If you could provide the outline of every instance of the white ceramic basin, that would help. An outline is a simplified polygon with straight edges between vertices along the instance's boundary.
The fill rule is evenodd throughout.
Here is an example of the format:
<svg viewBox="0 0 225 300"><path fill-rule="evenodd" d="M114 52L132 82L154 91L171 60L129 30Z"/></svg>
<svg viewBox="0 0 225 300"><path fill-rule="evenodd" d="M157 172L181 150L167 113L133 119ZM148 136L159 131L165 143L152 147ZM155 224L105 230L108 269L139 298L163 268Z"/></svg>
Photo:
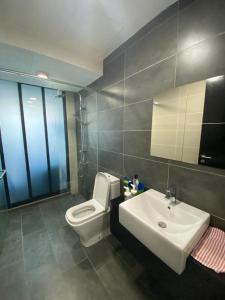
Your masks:
<svg viewBox="0 0 225 300"><path fill-rule="evenodd" d="M165 263L177 273L181 274L185 268L187 257L195 246L209 225L210 215L203 211L179 201L174 205L170 205L170 200L166 199L164 194L151 189L139 195L120 204L119 209L119 222L149 249ZM164 228L160 227L163 225L167 227Z"/></svg>

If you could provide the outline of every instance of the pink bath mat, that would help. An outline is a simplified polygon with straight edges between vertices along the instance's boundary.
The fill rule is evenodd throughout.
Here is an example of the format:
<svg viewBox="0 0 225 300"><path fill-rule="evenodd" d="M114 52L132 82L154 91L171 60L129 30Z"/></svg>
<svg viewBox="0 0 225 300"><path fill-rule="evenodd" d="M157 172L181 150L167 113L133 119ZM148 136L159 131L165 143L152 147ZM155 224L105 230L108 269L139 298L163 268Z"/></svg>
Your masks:
<svg viewBox="0 0 225 300"><path fill-rule="evenodd" d="M217 228L211 227L209 227L194 249L191 254L193 258L194 258L202 264L214 270L218 273L222 273L225 272L225 232Z"/></svg>

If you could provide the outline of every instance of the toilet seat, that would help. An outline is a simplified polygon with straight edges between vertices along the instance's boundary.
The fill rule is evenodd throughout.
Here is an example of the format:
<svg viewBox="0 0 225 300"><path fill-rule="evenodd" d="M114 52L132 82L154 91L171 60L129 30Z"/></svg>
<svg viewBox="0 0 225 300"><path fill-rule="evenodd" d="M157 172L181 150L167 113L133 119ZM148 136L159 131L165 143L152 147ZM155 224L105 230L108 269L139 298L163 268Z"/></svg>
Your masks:
<svg viewBox="0 0 225 300"><path fill-rule="evenodd" d="M83 203L70 208L71 209L68 209L66 213L66 217L70 223L74 225L78 225L83 223L91 219L104 212L105 211L103 206L97 201L94 199L92 199Z"/></svg>

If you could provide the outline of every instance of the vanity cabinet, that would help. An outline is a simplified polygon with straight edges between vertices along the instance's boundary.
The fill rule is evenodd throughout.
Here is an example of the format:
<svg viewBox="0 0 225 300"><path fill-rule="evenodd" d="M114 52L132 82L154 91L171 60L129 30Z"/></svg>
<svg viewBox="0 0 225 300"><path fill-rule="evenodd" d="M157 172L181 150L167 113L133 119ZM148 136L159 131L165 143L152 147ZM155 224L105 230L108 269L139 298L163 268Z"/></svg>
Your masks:
<svg viewBox="0 0 225 300"><path fill-rule="evenodd" d="M187 260L186 270L180 275L177 274L173 271L158 258L153 254L140 242L124 227L119 222L119 204L125 200L121 197L111 201L110 220L110 229L112 234L120 241L123 246L131 252L144 267L149 278L149 283L153 283L159 289L164 291L168 295L168 299L174 299L195 300L199 299L210 300L221 300L225 299L225 274L218 274L211 270L203 266L190 256Z"/></svg>

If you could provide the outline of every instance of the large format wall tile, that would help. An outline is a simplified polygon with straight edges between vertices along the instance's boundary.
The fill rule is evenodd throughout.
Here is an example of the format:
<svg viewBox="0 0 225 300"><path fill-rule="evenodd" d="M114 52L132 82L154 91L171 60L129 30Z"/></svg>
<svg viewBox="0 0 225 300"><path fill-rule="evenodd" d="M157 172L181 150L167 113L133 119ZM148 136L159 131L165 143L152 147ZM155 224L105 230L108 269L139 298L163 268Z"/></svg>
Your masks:
<svg viewBox="0 0 225 300"><path fill-rule="evenodd" d="M98 93L94 92L88 95L88 96L84 98L84 104L86 104L86 108L88 113L93 113L97 111L97 94Z"/></svg>
<svg viewBox="0 0 225 300"><path fill-rule="evenodd" d="M164 193L166 189L167 184L168 168L168 164L148 160L129 156L125 155L124 158L124 174L132 177L134 174L138 174L139 176L140 181L144 182L149 188L153 188Z"/></svg>
<svg viewBox="0 0 225 300"><path fill-rule="evenodd" d="M87 161L92 163L97 164L97 161L98 153L96 148L88 148L87 153Z"/></svg>
<svg viewBox="0 0 225 300"><path fill-rule="evenodd" d="M118 107L123 106L124 102L124 82L122 81L102 90L98 92L97 103L98 109L99 111L103 110L110 109Z"/></svg>
<svg viewBox="0 0 225 300"><path fill-rule="evenodd" d="M103 86L106 87L123 79L124 75L124 53L122 53L122 54L116 57L111 61L103 66Z"/></svg>
<svg viewBox="0 0 225 300"><path fill-rule="evenodd" d="M224 203L225 187L225 177L201 172L175 166L170 166L169 175L170 173L169 180L170 184L175 184L177 188L177 198L180 200L197 207L224 219L225 219L225 207Z"/></svg>
<svg viewBox="0 0 225 300"><path fill-rule="evenodd" d="M114 153L100 150L99 153L99 165L109 170L112 170L120 174L123 174L123 155L121 154Z"/></svg>
<svg viewBox="0 0 225 300"><path fill-rule="evenodd" d="M188 49L183 51L178 55L177 60L176 82L176 86L212 77L225 74L225 62L224 58L225 48L225 33L223 35L209 39L198 44Z"/></svg>
<svg viewBox="0 0 225 300"><path fill-rule="evenodd" d="M98 115L98 129L101 130L122 130L123 128L123 108L117 108L119 109L115 109L106 111L100 111Z"/></svg>
<svg viewBox="0 0 225 300"><path fill-rule="evenodd" d="M96 131L97 129L97 113L93 112L95 113L88 113L87 116L87 126L89 131Z"/></svg>
<svg viewBox="0 0 225 300"><path fill-rule="evenodd" d="M146 101L134 104L129 105L124 107L124 129L127 130L149 130L151 129L152 119L152 101L150 100L151 101Z"/></svg>
<svg viewBox="0 0 225 300"><path fill-rule="evenodd" d="M106 171L120 177L124 175L133 176L136 172L147 186L164 192L169 178L171 183L177 184L178 198L215 215L211 223L221 228L225 228L224 198L225 174L223 170L173 161L170 165L170 173L167 159L149 156L152 109L152 100L154 96L169 88L215 76L225 74L225 62L224 58L225 48L225 0L180 0L179 1L148 23L104 60L104 75L100 79L93 83L94 90L98 90L97 101L97 108L98 112L96 116L98 127L93 119L87 131L87 137L85 141L88 150L92 148L88 154L90 163L90 170L86 169L85 179L83 179L83 190L88 194L92 192L94 173L98 171ZM87 108L88 113L96 112L96 98L89 93L84 96L88 99ZM77 116L79 116L79 99L76 99ZM98 149L98 165L94 165ZM77 136L78 144L82 141ZM80 135L80 128L76 130ZM179 18L177 19L179 5ZM95 117L92 113L89 117Z"/></svg>
<svg viewBox="0 0 225 300"><path fill-rule="evenodd" d="M128 131L124 132L124 153L127 154L136 156L140 157L149 158L150 156L150 141L151 131Z"/></svg>
<svg viewBox="0 0 225 300"><path fill-rule="evenodd" d="M125 80L125 104L128 104L144 100L151 99L155 95L162 91L174 87L175 62L175 58L171 58L162 62L132 76Z"/></svg>
<svg viewBox="0 0 225 300"><path fill-rule="evenodd" d="M126 50L127 48L131 46L140 39L142 38L148 33L161 24L165 22L178 14L178 8L180 4L177 0L173 5L169 6L166 10L162 11L161 13L148 23L139 30L132 36L126 41L116 49L108 56L103 61L104 65L111 61L116 57ZM184 1L195 1L193 0L181 0Z"/></svg>
<svg viewBox="0 0 225 300"><path fill-rule="evenodd" d="M176 53L177 47L177 15L171 19L155 28L142 38L136 41L136 43L128 48L126 53L125 70L125 76L128 76L161 60L167 57L172 55Z"/></svg>
<svg viewBox="0 0 225 300"><path fill-rule="evenodd" d="M200 0L198 1L192 1L193 3L187 7L181 10L179 16L179 49L184 49L189 47L197 43L214 35L225 31L225 20L224 16L225 6L225 0Z"/></svg>
<svg viewBox="0 0 225 300"><path fill-rule="evenodd" d="M123 131L99 131L99 149L109 151L121 153L123 152Z"/></svg>

